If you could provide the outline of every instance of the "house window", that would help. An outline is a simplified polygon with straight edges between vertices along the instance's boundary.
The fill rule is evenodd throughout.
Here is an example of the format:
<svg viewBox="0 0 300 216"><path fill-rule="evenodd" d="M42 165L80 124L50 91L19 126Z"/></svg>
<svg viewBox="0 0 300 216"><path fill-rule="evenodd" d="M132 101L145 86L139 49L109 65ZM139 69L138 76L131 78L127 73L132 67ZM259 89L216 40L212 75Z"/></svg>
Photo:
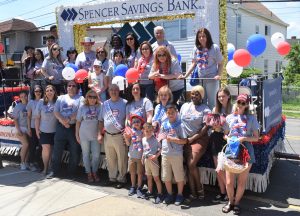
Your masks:
<svg viewBox="0 0 300 216"><path fill-rule="evenodd" d="M282 67L282 61L276 61L275 64L276 64L275 67L275 72L280 72Z"/></svg>
<svg viewBox="0 0 300 216"><path fill-rule="evenodd" d="M236 19L237 24L236 22L237 27L236 25L237 29L237 32L241 33L242 25L242 18L240 14L235 15L238 17L236 17L237 21Z"/></svg>
<svg viewBox="0 0 300 216"><path fill-rule="evenodd" d="M255 28L255 33L258 34L259 34L259 25L256 25Z"/></svg>
<svg viewBox="0 0 300 216"><path fill-rule="evenodd" d="M5 37L4 39L4 43L5 53L9 53L10 51L10 42L9 37Z"/></svg>
<svg viewBox="0 0 300 216"><path fill-rule="evenodd" d="M158 26L163 26L165 30L165 38L168 40L172 41L176 40L185 39L187 38L187 21L186 19L183 19L179 20L170 21L162 22L156 22L155 24Z"/></svg>
<svg viewBox="0 0 300 216"><path fill-rule="evenodd" d="M265 36L270 36L271 32L271 26L269 25L265 25Z"/></svg>
<svg viewBox="0 0 300 216"><path fill-rule="evenodd" d="M42 36L42 40L41 38L42 44L40 45L45 46L46 46L46 43L47 39L46 41L47 36Z"/></svg>
<svg viewBox="0 0 300 216"><path fill-rule="evenodd" d="M264 62L264 73L267 74L268 72L268 59L265 59Z"/></svg>

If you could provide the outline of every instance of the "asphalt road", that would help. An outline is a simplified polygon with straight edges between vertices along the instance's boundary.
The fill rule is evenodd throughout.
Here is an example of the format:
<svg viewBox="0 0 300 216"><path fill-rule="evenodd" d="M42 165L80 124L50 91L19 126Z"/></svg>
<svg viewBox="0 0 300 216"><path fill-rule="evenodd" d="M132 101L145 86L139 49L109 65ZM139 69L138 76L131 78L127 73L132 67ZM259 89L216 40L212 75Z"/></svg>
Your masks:
<svg viewBox="0 0 300 216"><path fill-rule="evenodd" d="M211 201L217 192L217 188L212 186L205 186L206 196L203 201L198 200L190 205L175 206L171 205L167 206L163 204L155 205L149 201L127 196L128 189L122 189L118 190L111 187L104 187L104 180L107 174L105 170L101 172L102 181L98 185L86 185L84 175L75 180L61 179L57 179L45 180L41 174L27 171L23 172L19 170L17 165L13 162L9 161L5 161L6 168L0 170L0 216L18 215L102 215L145 215L226 215L221 212L222 204L214 204ZM284 159L276 159L270 174L270 183L265 193L254 193L247 190L241 203L242 215L270 215L274 216L291 215L300 215L300 177L299 161L288 160ZM286 135L285 144L287 152L300 154L300 120L292 119L287 119Z"/></svg>

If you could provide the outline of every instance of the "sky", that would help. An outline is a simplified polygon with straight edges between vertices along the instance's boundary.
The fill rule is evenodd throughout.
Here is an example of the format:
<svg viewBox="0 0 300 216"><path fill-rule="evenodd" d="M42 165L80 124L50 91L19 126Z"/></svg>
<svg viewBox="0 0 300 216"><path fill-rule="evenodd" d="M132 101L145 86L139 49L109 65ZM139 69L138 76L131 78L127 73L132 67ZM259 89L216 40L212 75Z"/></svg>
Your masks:
<svg viewBox="0 0 300 216"><path fill-rule="evenodd" d="M55 13L55 8L62 5L77 5L90 2L96 2L98 1L86 0L49 0L45 1L41 0L0 0L0 22L14 18L24 19L33 22L37 27L45 26L45 29L49 29L48 25L56 22ZM297 38L300 38L300 2L285 2L279 3L264 3L265 7L266 6L283 21L289 24L287 31L287 38L290 38L292 36L297 36Z"/></svg>

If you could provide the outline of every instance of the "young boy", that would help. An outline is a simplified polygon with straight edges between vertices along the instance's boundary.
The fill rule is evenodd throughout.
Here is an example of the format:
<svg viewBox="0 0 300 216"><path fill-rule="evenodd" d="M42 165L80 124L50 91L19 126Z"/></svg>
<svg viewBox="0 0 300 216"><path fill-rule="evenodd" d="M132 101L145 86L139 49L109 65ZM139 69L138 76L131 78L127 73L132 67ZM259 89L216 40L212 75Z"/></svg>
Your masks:
<svg viewBox="0 0 300 216"><path fill-rule="evenodd" d="M125 131L124 136L126 144L127 145L129 146L129 150L128 154L129 158L129 169L131 182L131 186L129 190L128 195L131 196L135 194L136 193L138 198L145 198L143 193L142 190L143 170L142 159L143 152L142 137L142 130L143 118L140 116L135 114L130 116L130 120L131 128L126 127ZM138 178L137 189L136 187L136 174Z"/></svg>
<svg viewBox="0 0 300 216"><path fill-rule="evenodd" d="M145 172L147 177L148 191L145 196L146 199L149 199L153 194L153 177L156 184L157 190L157 195L155 199L154 203L157 204L161 203L163 201L162 190L162 184L159 177L159 165L158 158L161 152L161 145L157 140L154 135L154 129L151 123L144 123L143 128L144 136L142 140L143 148L143 159L145 167Z"/></svg>
<svg viewBox="0 0 300 216"><path fill-rule="evenodd" d="M105 80L105 75L103 71L102 70L102 62L97 59L94 62L93 67L93 71L89 73L88 81L89 83L89 88L90 88L96 91L99 96L101 102L103 103L106 99L106 93L108 86L106 81Z"/></svg>
<svg viewBox="0 0 300 216"><path fill-rule="evenodd" d="M183 132L180 119L177 117L178 111L175 105L171 104L166 106L167 114L167 119L162 125L160 131L159 139L162 139L162 179L164 182L168 193L164 201L165 204L170 204L174 201L172 191L172 173L174 174L175 180L177 183L178 193L175 200L175 205L179 205L185 200L182 194L184 185L184 179L183 156L183 145L189 143L185 136Z"/></svg>

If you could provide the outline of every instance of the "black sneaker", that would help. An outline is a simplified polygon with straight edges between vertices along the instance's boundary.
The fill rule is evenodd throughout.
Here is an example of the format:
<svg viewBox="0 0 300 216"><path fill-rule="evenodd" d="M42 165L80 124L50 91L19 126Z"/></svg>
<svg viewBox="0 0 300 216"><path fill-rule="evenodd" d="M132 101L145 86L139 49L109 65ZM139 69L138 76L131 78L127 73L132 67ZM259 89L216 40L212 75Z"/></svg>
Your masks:
<svg viewBox="0 0 300 216"><path fill-rule="evenodd" d="M152 192L151 194L148 190L145 194L145 199L148 200L149 200L149 199L154 197Z"/></svg>
<svg viewBox="0 0 300 216"><path fill-rule="evenodd" d="M118 182L115 186L116 189L120 189L124 187L125 185L125 183Z"/></svg>
<svg viewBox="0 0 300 216"><path fill-rule="evenodd" d="M174 198L172 194L167 194L167 195L164 200L163 203L168 205L174 202Z"/></svg>
<svg viewBox="0 0 300 216"><path fill-rule="evenodd" d="M211 201L214 203L227 203L229 200L226 194L219 194Z"/></svg>
<svg viewBox="0 0 300 216"><path fill-rule="evenodd" d="M161 194L157 194L157 195L154 201L153 202L154 204L158 204L163 202L163 195Z"/></svg>

